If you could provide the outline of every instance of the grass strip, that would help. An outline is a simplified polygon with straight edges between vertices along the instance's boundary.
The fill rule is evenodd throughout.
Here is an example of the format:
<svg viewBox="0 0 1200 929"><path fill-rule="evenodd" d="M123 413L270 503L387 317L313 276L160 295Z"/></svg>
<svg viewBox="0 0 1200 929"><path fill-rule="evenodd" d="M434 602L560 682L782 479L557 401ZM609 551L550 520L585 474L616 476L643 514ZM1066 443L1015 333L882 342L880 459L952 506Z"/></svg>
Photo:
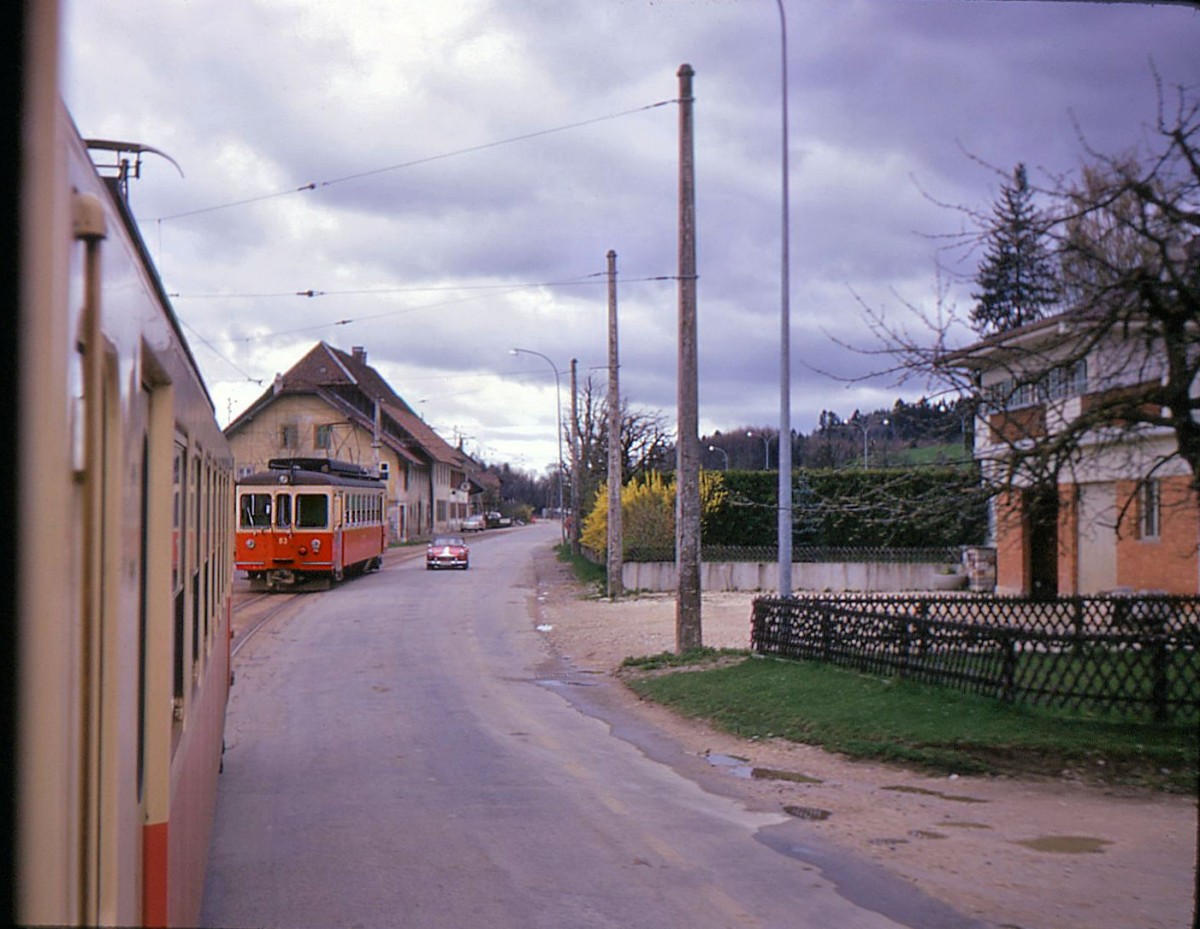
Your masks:
<svg viewBox="0 0 1200 929"><path fill-rule="evenodd" d="M1067 776L1095 783L1140 785L1168 791L1194 793L1197 789L1200 739L1193 726L1143 723L1071 716L905 681L878 678L815 662L733 658L737 653L707 649L680 657L670 653L626 661L621 676L636 693L688 716L705 719L721 729L752 739L777 737L820 746L851 757L888 761L939 773Z"/></svg>

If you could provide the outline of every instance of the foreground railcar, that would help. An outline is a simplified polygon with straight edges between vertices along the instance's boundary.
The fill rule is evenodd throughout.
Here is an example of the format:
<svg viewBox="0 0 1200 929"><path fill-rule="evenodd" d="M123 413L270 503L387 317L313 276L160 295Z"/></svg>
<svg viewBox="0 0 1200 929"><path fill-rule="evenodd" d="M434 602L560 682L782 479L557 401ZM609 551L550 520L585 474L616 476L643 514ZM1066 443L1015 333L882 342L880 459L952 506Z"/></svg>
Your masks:
<svg viewBox="0 0 1200 929"><path fill-rule="evenodd" d="M386 503L384 482L359 465L330 459L282 458L268 461L268 470L239 478L237 488L236 569L245 571L254 589L322 589L352 573L380 568L386 545Z"/></svg>
<svg viewBox="0 0 1200 929"><path fill-rule="evenodd" d="M54 4L27 4L26 90L22 137L17 423L15 604L16 736L11 764L15 790L14 918L17 923L48 925L194 925L198 922L215 802L230 674L230 631L233 564L233 461L201 376L122 196L97 170L56 92L56 23Z"/></svg>

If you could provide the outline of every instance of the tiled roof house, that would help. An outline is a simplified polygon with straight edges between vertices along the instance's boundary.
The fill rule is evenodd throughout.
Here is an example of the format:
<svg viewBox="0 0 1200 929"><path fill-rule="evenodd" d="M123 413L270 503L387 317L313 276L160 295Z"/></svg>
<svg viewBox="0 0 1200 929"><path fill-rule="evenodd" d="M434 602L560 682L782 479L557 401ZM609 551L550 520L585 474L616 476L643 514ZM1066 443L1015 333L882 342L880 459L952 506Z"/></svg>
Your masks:
<svg viewBox="0 0 1200 929"><path fill-rule="evenodd" d="M472 498L482 494L488 484L478 465L460 449L446 442L416 414L367 361L366 350L355 346L349 354L321 341L285 373L277 375L273 384L224 430L234 452L239 475L266 469L268 459L282 457L326 457L351 461L379 471L387 480L390 521L395 539L410 540L457 527L472 508Z"/></svg>

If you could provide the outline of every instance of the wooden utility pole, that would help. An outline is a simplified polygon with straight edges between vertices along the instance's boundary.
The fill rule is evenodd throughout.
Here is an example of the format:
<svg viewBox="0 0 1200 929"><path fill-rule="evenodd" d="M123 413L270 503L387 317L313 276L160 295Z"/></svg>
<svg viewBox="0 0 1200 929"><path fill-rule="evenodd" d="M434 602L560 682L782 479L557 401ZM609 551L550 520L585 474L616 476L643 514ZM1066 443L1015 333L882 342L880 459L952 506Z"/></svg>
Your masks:
<svg viewBox="0 0 1200 929"><path fill-rule="evenodd" d="M570 365L571 397L571 412L570 431L571 489L570 517L571 521L570 544L572 554L577 557L580 553L581 523L582 517L581 508L579 429L577 376L577 359L572 359Z"/></svg>
<svg viewBox="0 0 1200 929"><path fill-rule="evenodd" d="M685 63L679 68L679 203L678 342L676 512L676 564L677 568L676 651L681 652L701 646L700 522L698 408L695 214L692 67Z"/></svg>
<svg viewBox="0 0 1200 929"><path fill-rule="evenodd" d="M611 599L619 599L623 593L623 534L621 500L623 487L618 345L616 275L616 252L610 249L607 254L608 290L608 391L607 395L608 415L607 434L608 450L607 519L607 591Z"/></svg>

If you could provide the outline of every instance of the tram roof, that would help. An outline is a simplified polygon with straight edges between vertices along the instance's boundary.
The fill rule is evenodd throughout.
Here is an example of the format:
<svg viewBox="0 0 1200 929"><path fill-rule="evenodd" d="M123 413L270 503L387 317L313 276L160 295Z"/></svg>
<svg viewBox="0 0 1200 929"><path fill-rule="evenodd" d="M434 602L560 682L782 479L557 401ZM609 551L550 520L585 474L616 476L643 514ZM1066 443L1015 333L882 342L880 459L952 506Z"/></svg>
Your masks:
<svg viewBox="0 0 1200 929"><path fill-rule="evenodd" d="M273 485L334 485L378 488L382 487L381 479L358 464L330 459L304 458L272 459L268 462L268 470L244 476L238 480L239 485L262 486Z"/></svg>

